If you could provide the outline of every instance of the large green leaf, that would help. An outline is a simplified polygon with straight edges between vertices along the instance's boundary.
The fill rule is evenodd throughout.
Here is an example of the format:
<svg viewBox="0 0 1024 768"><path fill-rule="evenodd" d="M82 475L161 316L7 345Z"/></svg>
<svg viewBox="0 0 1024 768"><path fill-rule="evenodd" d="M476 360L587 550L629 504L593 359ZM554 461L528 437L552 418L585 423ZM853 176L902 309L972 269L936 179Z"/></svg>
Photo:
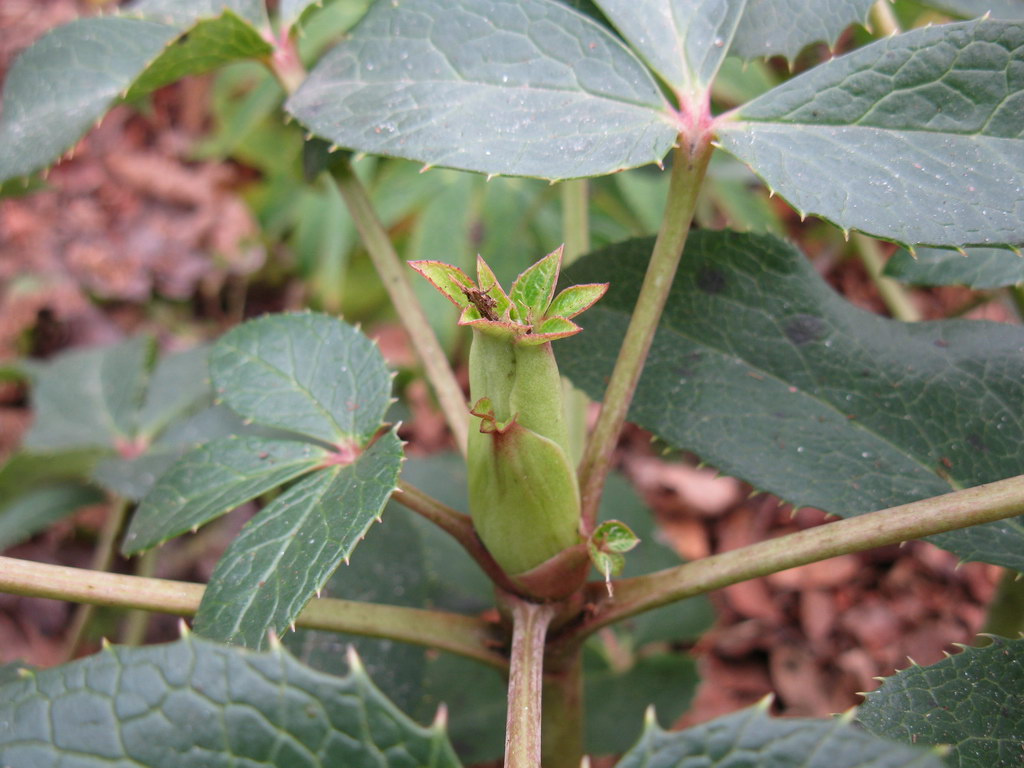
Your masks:
<svg viewBox="0 0 1024 768"><path fill-rule="evenodd" d="M209 350L206 346L198 345L190 349L163 356L157 363L149 379L148 386L137 417L138 433L149 438L155 437L177 418L210 402L210 385L207 365Z"/></svg>
<svg viewBox="0 0 1024 768"><path fill-rule="evenodd" d="M274 440L257 437L228 437L204 444L185 455L159 480L135 513L123 544L125 554L135 554L206 523L247 502L314 469L330 455L325 448L302 442Z"/></svg>
<svg viewBox="0 0 1024 768"><path fill-rule="evenodd" d="M256 423L290 431L337 446L364 445L379 429L390 400L391 378L379 350L373 342L353 327L326 315L303 313L299 314L267 316L237 327L217 341L211 355L210 366L216 392L238 414Z"/></svg>
<svg viewBox="0 0 1024 768"><path fill-rule="evenodd" d="M981 649L965 648L963 652L928 667L913 666L885 679L879 689L867 695L866 701L857 711L859 721L872 733L906 743L951 745L953 750L948 759L949 764L958 768L1014 768L1021 765L1024 753L1024 640L993 639L993 644Z"/></svg>
<svg viewBox="0 0 1024 768"><path fill-rule="evenodd" d="M596 0L605 15L647 64L678 92L694 99L707 91L727 52L747 4L746 0Z"/></svg>
<svg viewBox="0 0 1024 768"><path fill-rule="evenodd" d="M310 670L277 646L265 654L227 647L190 637L171 644L138 648L112 647L97 655L35 674L0 688L0 764L14 768L43 768L74 765L78 768L180 768L246 766L282 768L381 768L458 767L458 763L442 726L421 727L404 715L374 687L359 663L353 664L349 675L341 679Z"/></svg>
<svg viewBox="0 0 1024 768"><path fill-rule="evenodd" d="M739 26L730 52L745 59L781 55L791 60L808 44L822 42L831 45L843 30L853 23L865 21L874 0L748 0L746 10Z"/></svg>
<svg viewBox="0 0 1024 768"><path fill-rule="evenodd" d="M693 451L713 465L800 506L812 506L846 517L1024 473L1020 447L1024 442L1024 330L1017 326L963 320L909 324L876 316L852 306L832 291L794 248L770 236L706 231L692 232L629 416L677 447ZM653 241L631 241L586 258L569 270L570 282L612 282L608 295L586 316L585 332L559 344L560 368L593 398L600 398L642 280ZM932 537L934 542L967 559L979 559L1024 570L1024 521L1018 518Z"/></svg>
<svg viewBox="0 0 1024 768"><path fill-rule="evenodd" d="M920 748L905 746L867 734L843 720L777 719L768 717L763 706L756 706L681 732L663 731L651 717L641 739L617 764L617 768L641 768L655 765L663 768L804 768L943 768L943 763L936 753Z"/></svg>
<svg viewBox="0 0 1024 768"><path fill-rule="evenodd" d="M719 143L746 163L800 212L824 217L846 230L856 229L901 243L956 247L966 245L999 246L1024 244L1024 102L1024 23L976 21L920 29L880 41L816 67L755 99L719 125Z"/></svg>
<svg viewBox="0 0 1024 768"><path fill-rule="evenodd" d="M342 561L347 559L378 517L396 485L402 456L401 444L393 430L383 435L349 464L336 464L301 480L260 512L243 529L218 562L196 616L196 631L212 638L258 648L266 643L268 629L280 634L289 627L306 603L321 589Z"/></svg>
<svg viewBox="0 0 1024 768"><path fill-rule="evenodd" d="M905 283L917 285L965 285L974 289L990 289L1024 284L1024 259L1010 251L991 248L974 248L964 254L944 249L920 248L912 256L907 250L899 250L886 264L884 273Z"/></svg>
<svg viewBox="0 0 1024 768"><path fill-rule="evenodd" d="M621 42L595 21L553 0L407 0L401 3L376 3L345 41L326 55L287 104L287 109L311 131L341 146L365 152L405 157L430 164L497 174L519 175L555 179L595 175L659 161L672 145L677 132L668 105L646 68Z"/></svg>
<svg viewBox="0 0 1024 768"><path fill-rule="evenodd" d="M233 59L265 56L273 50L252 27L227 11L219 18L205 19L188 28L146 19L114 16L80 19L51 31L15 60L7 75L3 92L3 112L0 121L0 181L25 175L51 164L70 148L120 97L137 96L182 76L209 70Z"/></svg>
<svg viewBox="0 0 1024 768"><path fill-rule="evenodd" d="M138 336L118 344L70 351L44 363L33 363L29 371L32 381L32 402L35 419L23 442L25 449L35 452L97 447L112 448L118 442L128 443L135 437L138 412L144 396L150 362L155 351L150 337Z"/></svg>

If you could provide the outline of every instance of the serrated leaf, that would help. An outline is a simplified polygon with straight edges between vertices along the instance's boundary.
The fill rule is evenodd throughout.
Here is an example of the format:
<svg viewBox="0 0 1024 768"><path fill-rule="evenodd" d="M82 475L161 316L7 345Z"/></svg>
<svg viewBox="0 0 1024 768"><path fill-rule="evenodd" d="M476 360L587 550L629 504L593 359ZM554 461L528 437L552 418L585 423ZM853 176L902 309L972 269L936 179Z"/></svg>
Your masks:
<svg viewBox="0 0 1024 768"><path fill-rule="evenodd" d="M3 112L0 121L0 181L25 176L54 162L78 140L120 98L130 91L133 98L179 77L208 70L235 58L266 55L273 49L250 27L228 11L221 18L201 20L184 35L185 27L143 19L114 16L80 19L51 31L15 60L6 77L3 93Z"/></svg>
<svg viewBox="0 0 1024 768"><path fill-rule="evenodd" d="M349 565L338 569L323 590L324 596L370 603L379 603L417 608L433 608L430 598L436 587L426 565L426 554L418 526L412 520L414 513L390 503L384 515L384 523L375 527ZM437 710L437 702L424 702L424 678L429 650L421 646L391 640L300 628L282 638L285 645L299 660L323 672L340 675L346 670L345 647L351 644L358 652L364 666L378 688L405 712L414 717L431 718Z"/></svg>
<svg viewBox="0 0 1024 768"><path fill-rule="evenodd" d="M703 768L727 768L741 765L762 768L927 768L943 768L941 757L925 749L905 746L867 734L841 719L821 720L791 718L777 719L768 717L763 706L755 706L681 732L664 731L651 721L640 740L617 764L617 768L638 768L655 764L663 768L688 768L699 764Z"/></svg>
<svg viewBox="0 0 1024 768"><path fill-rule="evenodd" d="M958 768L1014 768L1020 765L1024 738L1024 640L993 639L993 643L985 648L966 648L960 653L928 667L912 666L885 679L878 690L867 695L865 703L857 709L858 720L872 733L903 742L953 746L947 762Z"/></svg>
<svg viewBox="0 0 1024 768"><path fill-rule="evenodd" d="M546 310L552 299L561 264L562 248L560 247L545 256L522 272L514 282L508 294L518 311L520 322L529 323L544 316Z"/></svg>
<svg viewBox="0 0 1024 768"><path fill-rule="evenodd" d="M71 764L83 768L107 768L145 765L149 768L182 768L257 765L279 768L378 768L383 765L395 768L455 768L459 765L443 728L422 728L403 714L376 689L359 665L342 679L308 669L279 647L264 654L228 647L191 637L171 644L138 648L114 647L100 654L34 674L0 689L0 765L22 768Z"/></svg>
<svg viewBox="0 0 1024 768"><path fill-rule="evenodd" d="M795 504L850 516L1020 474L1024 424L1018 403L1024 402L1024 329L1011 325L962 320L907 324L872 315L849 304L832 291L794 248L770 236L695 230L690 238L629 416L677 447L695 452L712 465ZM569 271L569 281L611 280L610 293L588 314L587 331L560 344L559 368L594 399L600 398L641 283L653 240L624 243L583 259ZM931 541L967 559L978 559L1024 570L1024 521L1018 518L931 537Z"/></svg>
<svg viewBox="0 0 1024 768"><path fill-rule="evenodd" d="M673 144L677 132L667 103L644 65L600 24L554 0L408 0L402 3L376 3L346 40L324 56L285 107L309 130L341 146L364 152L404 157L429 164L490 173L556 179L596 175L659 161Z"/></svg>
<svg viewBox="0 0 1024 768"><path fill-rule="evenodd" d="M964 285L977 290L991 289L1024 284L1024 259L1011 251L991 248L977 248L969 250L966 255L945 249L920 248L912 256L907 250L901 250L894 254L886 264L884 274L905 283L916 285Z"/></svg>
<svg viewBox="0 0 1024 768"><path fill-rule="evenodd" d="M20 543L84 506L102 502L104 496L94 488L75 482L63 482L34 488L4 504L0 504L0 551Z"/></svg>
<svg viewBox="0 0 1024 768"><path fill-rule="evenodd" d="M136 0L124 8L125 12L145 16L186 29L199 19L221 16L225 11L231 11L239 17L258 29L268 26L265 1L261 0Z"/></svg>
<svg viewBox="0 0 1024 768"><path fill-rule="evenodd" d="M1018 0L927 0L925 4L967 18L976 17L988 14L991 18L1014 19L1024 19L1024 5Z"/></svg>
<svg viewBox="0 0 1024 768"><path fill-rule="evenodd" d="M596 0L605 15L644 61L678 93L696 101L707 91L727 53L748 0Z"/></svg>
<svg viewBox="0 0 1024 768"><path fill-rule="evenodd" d="M234 411L253 422L297 433L338 446L366 443L379 428L390 399L391 377L377 346L356 329L335 318L313 313L267 316L238 326L218 340L211 353L210 368L216 391Z"/></svg>
<svg viewBox="0 0 1024 768"><path fill-rule="evenodd" d="M134 514L122 548L126 555L136 554L196 527L203 525L237 507L314 469L325 461L329 453L326 449L306 443L235 436L213 441L197 448L182 457L157 483Z"/></svg>
<svg viewBox="0 0 1024 768"><path fill-rule="evenodd" d="M89 448L112 448L117 441L130 441L135 435L138 411L144 395L149 365L154 351L152 338L138 336L114 345L70 351L44 363L33 362L29 371L33 383L31 397L35 419L23 442L25 449L36 452Z"/></svg>
<svg viewBox="0 0 1024 768"><path fill-rule="evenodd" d="M402 454L401 444L393 431L386 433L348 465L337 465L321 470L295 484L249 522L219 560L195 618L196 632L223 641L259 648L266 643L268 629L282 635L301 610L353 550L379 516L397 483Z"/></svg>
<svg viewBox="0 0 1024 768"><path fill-rule="evenodd" d="M854 23L864 23L874 0L748 0L746 9L735 36L730 53L745 59L782 55L791 61L807 44L823 42L830 46L847 27Z"/></svg>
<svg viewBox="0 0 1024 768"><path fill-rule="evenodd" d="M574 317L593 306L604 294L607 290L607 284L582 284L568 287L560 292L552 301L547 310L546 314L550 317L557 317L569 319Z"/></svg>
<svg viewBox="0 0 1024 768"><path fill-rule="evenodd" d="M1019 120L1024 104L1024 81L1015 74L1024 64L1024 23L976 21L925 28L881 40L801 74L739 109L735 120L720 123L720 145L741 159L800 212L823 217L846 229L855 229L900 243L940 246L1004 246L1024 243L1024 121Z"/></svg>

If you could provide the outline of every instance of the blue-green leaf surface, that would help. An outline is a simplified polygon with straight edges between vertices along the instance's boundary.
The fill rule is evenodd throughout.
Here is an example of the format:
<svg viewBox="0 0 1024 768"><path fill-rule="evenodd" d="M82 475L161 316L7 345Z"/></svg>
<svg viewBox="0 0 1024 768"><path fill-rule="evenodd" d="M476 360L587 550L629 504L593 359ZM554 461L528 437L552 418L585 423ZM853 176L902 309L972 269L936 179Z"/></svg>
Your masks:
<svg viewBox="0 0 1024 768"><path fill-rule="evenodd" d="M249 24L228 11L218 18L204 18L190 26L147 19L112 16L80 19L49 32L15 60L6 76L3 92L3 112L0 121L0 181L25 176L58 160L119 98L139 96L187 74L203 72L237 58L250 58L268 55L272 49ZM177 6L176 14L198 19L195 9L178 3L162 3L170 10Z"/></svg>
<svg viewBox="0 0 1024 768"><path fill-rule="evenodd" d="M123 544L125 554L135 554L208 522L249 501L314 469L328 457L327 449L308 443L265 439L258 437L227 437L198 447L181 458L157 483L134 514Z"/></svg>
<svg viewBox="0 0 1024 768"><path fill-rule="evenodd" d="M330 466L300 481L253 517L219 560L199 608L195 624L197 632L222 641L257 647L265 645L269 629L282 635L302 609L352 551L380 515L397 482L402 453L400 442L393 431L384 434L350 464Z"/></svg>
<svg viewBox="0 0 1024 768"><path fill-rule="evenodd" d="M799 506L812 506L842 516L852 516L1024 473L1024 410L1024 330L1020 326L961 320L905 324L861 311L838 296L794 248L773 237L703 230L692 232L629 416L680 449L691 450L713 465ZM584 332L559 344L559 368L596 400L600 398L637 295L653 241L631 241L585 258L569 270L567 282L611 282L609 293L587 315ZM931 541L969 560L982 560L1024 570L1024 520L1016 518L932 537Z"/></svg>
<svg viewBox="0 0 1024 768"><path fill-rule="evenodd" d="M154 351L152 338L139 336L114 345L70 351L44 363L33 362L29 371L32 382L31 396L35 419L23 442L25 449L36 452L94 447L111 448L117 440L131 440L135 435L138 411L144 396L150 362Z"/></svg>
<svg viewBox="0 0 1024 768"><path fill-rule="evenodd" d="M257 29L267 26L266 3L262 0L136 0L125 6L124 12L147 17L185 29L200 19L220 16L226 11L231 11Z"/></svg>
<svg viewBox="0 0 1024 768"><path fill-rule="evenodd" d="M865 22L874 0L748 0L746 10L739 26L730 52L745 59L780 55L792 60L808 44L822 42L831 45L845 29L855 22Z"/></svg>
<svg viewBox="0 0 1024 768"><path fill-rule="evenodd" d="M748 0L597 0L601 10L646 63L678 92L694 97L706 92L728 50Z"/></svg>
<svg viewBox="0 0 1024 768"><path fill-rule="evenodd" d="M906 743L950 745L953 749L946 762L954 768L1014 768L1021 765L1024 748L1024 640L993 639L993 643L985 648L965 648L962 652L928 667L913 666L884 679L879 689L867 695L865 703L857 709L858 720L872 733Z"/></svg>
<svg viewBox="0 0 1024 768"><path fill-rule="evenodd" d="M964 285L977 290L991 289L1016 285L1024 285L1024 259L1011 251L991 248L973 248L964 254L946 249L920 248L912 256L907 250L901 250L894 254L886 264L884 274L905 283L916 285Z"/></svg>
<svg viewBox="0 0 1024 768"><path fill-rule="evenodd" d="M376 345L356 329L335 318L313 313L266 316L237 327L218 340L211 354L210 367L216 392L238 414L259 424L286 430L335 445L365 444L379 428L390 400L391 376Z"/></svg>
<svg viewBox="0 0 1024 768"><path fill-rule="evenodd" d="M866 733L843 720L777 719L768 717L763 706L756 706L684 731L672 732L662 730L651 718L639 742L622 757L616 768L768 768L943 768L943 762L936 753L922 748L901 745Z"/></svg>
<svg viewBox="0 0 1024 768"><path fill-rule="evenodd" d="M1024 23L974 21L920 29L879 41L812 69L741 107L733 120L720 123L720 144L747 164L801 213L823 217L845 229L855 229L901 243L940 246L1003 246L1024 244L1024 87Z"/></svg>
<svg viewBox="0 0 1024 768"><path fill-rule="evenodd" d="M105 499L98 490L79 482L66 481L32 488L6 504L0 504L0 551L20 543L84 506L101 503Z"/></svg>
<svg viewBox="0 0 1024 768"><path fill-rule="evenodd" d="M0 687L0 765L16 768L199 768L339 768L458 768L459 764L442 726L422 728L406 716L378 691L357 663L345 678L328 676L303 665L278 646L264 653L228 647L191 637L170 644L138 648L112 647L92 657L38 672Z"/></svg>
<svg viewBox="0 0 1024 768"><path fill-rule="evenodd" d="M666 102L645 66L602 25L554 0L406 0L400 3L377 2L347 39L328 53L289 101L286 108L312 132L346 148L413 159L429 164L492 173L555 179L596 175L661 160L673 143L677 132Z"/></svg>

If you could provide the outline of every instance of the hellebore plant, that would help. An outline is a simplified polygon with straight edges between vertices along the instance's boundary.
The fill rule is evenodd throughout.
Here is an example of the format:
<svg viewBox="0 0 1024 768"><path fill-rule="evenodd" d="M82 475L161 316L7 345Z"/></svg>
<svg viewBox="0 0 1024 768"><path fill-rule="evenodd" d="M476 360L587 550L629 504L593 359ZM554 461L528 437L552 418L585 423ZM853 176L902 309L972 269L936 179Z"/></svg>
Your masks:
<svg viewBox="0 0 1024 768"><path fill-rule="evenodd" d="M1024 641L1014 614L988 646L895 674L851 714L831 720L774 720L765 703L681 732L664 732L644 709L654 699L663 717L682 714L696 680L693 661L672 649L708 628L707 592L826 558L924 537L960 557L1024 571L1024 333L1019 325L954 320L918 323L899 285L881 282L897 320L866 313L836 295L795 247L773 235L719 229L728 180L745 166L798 211L837 224L880 282L876 237L917 255L945 282L995 280L1023 306L1024 186L1024 15L1018 2L935 1L947 12L988 17L900 32L888 5L864 0L381 0L366 4L279 0L273 18L260 0L139 0L108 16L82 19L52 31L15 60L5 79L0 134L0 195L17 192L68 151L114 104L137 101L174 80L233 63L260 63L262 75L225 128L234 147L267 174L264 218L306 231L312 215L272 208L284 199L314 200L334 243L343 224L357 233L409 337L462 457L407 461L391 409L393 377L375 344L357 327L325 313L262 316L231 329L209 347L157 362L146 339L0 369L30 387L36 418L22 448L0 471L0 533L13 543L103 493L132 515L120 550L142 560L136 576L107 573L120 523L113 515L91 571L0 557L0 590L195 618L178 643L140 648L118 646L50 670L0 669L0 767L129 766L452 767L496 758L492 726L504 727L506 768L578 768L586 752L623 754L619 767L1006 768L1020 764L1024 742ZM654 541L651 518L611 472L613 450L627 417L664 441L789 502L846 518L683 564ZM432 257L477 247L477 200L510 202L509 186L457 171L560 181L563 232L545 230L543 251L494 244L472 278ZM457 307L471 332L469 404L447 356L375 203L398 231L415 214L381 192L392 169L402 190L428 188L421 219L440 225L413 238L414 267ZM221 555L207 586L151 578L155 548L254 500L262 504ZM887 35L787 79L754 64L748 78L726 58L794 57L814 42L830 44L868 13ZM624 222L605 212L602 248L590 249L588 178L621 173L593 187L628 213ZM559 370L601 407L576 464L580 402L565 404ZM493 274L566 241L568 287L556 295L560 249L523 271L506 294ZM280 105L293 123L273 128L247 146L245 132ZM365 164L344 150L414 160L428 175L395 161ZM629 169L666 164L657 183ZM514 241L516 225L478 214ZM545 185L526 208L549 212ZM580 335L573 318L599 300ZM968 254L952 268L939 248ZM278 162L278 148L294 148L294 163ZM345 654L335 632L361 650Z"/></svg>

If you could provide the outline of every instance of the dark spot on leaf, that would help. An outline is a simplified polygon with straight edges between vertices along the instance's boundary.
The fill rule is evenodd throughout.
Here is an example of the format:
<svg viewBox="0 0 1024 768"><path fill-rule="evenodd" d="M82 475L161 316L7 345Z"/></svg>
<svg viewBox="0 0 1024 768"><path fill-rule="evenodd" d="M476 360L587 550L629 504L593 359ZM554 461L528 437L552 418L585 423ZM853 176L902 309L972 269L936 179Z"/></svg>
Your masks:
<svg viewBox="0 0 1024 768"><path fill-rule="evenodd" d="M699 289L704 292L712 295L721 293L725 290L727 283L725 275L721 270L710 267L704 267L696 274L696 284Z"/></svg>
<svg viewBox="0 0 1024 768"><path fill-rule="evenodd" d="M699 352L692 352L683 356L683 363L676 371L677 375L683 378L687 378L693 376L696 372L699 364L703 358L703 354Z"/></svg>
<svg viewBox="0 0 1024 768"><path fill-rule="evenodd" d="M966 436L965 440L972 449L978 452L987 452L987 447L981 436L976 433L971 433Z"/></svg>
<svg viewBox="0 0 1024 768"><path fill-rule="evenodd" d="M949 342L943 339L937 339L933 342L936 347L945 348L949 346Z"/></svg>
<svg viewBox="0 0 1024 768"><path fill-rule="evenodd" d="M800 346L819 339L825 334L825 324L821 318L813 315L799 314L788 320L784 328L785 335L793 344Z"/></svg>

